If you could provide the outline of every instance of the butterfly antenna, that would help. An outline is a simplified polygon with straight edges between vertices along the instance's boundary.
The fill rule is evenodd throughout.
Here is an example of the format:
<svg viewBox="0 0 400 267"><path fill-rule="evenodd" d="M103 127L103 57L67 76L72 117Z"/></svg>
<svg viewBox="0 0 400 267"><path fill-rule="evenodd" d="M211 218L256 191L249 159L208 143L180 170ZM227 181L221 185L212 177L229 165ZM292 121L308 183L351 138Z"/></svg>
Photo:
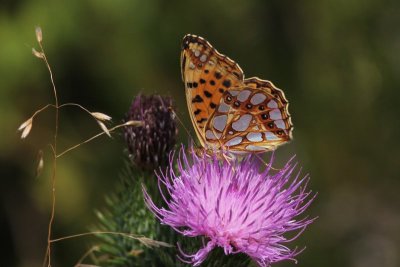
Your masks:
<svg viewBox="0 0 400 267"><path fill-rule="evenodd" d="M183 123L179 116L178 115L172 107L167 108L172 112L182 126L188 135L191 139L191 140L195 140L188 129L186 127ZM194 141L194 143L196 147L198 146Z"/></svg>

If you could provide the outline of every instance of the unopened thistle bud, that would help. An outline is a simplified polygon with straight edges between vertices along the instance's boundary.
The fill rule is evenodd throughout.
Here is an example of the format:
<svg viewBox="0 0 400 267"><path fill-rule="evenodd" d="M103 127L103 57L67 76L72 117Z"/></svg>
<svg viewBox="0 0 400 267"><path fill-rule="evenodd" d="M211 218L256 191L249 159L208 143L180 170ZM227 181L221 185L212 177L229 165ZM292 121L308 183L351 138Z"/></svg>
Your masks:
<svg viewBox="0 0 400 267"><path fill-rule="evenodd" d="M146 96L142 95L138 95L133 101L129 110L126 116L126 121L134 120L143 122L143 124L138 126L128 126L124 128L124 136L127 143L130 158L135 165L143 169L151 171L160 167L168 165L168 154L173 149L176 142L177 132L177 127L174 114L171 109L172 105L172 100L168 97L163 97L156 95Z"/></svg>

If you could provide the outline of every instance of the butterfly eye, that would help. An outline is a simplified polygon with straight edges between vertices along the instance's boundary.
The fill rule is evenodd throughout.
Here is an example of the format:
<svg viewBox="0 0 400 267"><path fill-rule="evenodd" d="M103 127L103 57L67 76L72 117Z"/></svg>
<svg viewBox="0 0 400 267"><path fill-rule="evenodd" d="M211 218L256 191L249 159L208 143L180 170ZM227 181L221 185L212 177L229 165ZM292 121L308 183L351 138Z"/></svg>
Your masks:
<svg viewBox="0 0 400 267"><path fill-rule="evenodd" d="M261 113L261 117L263 120L267 120L268 118L268 114L266 113L262 114Z"/></svg>
<svg viewBox="0 0 400 267"><path fill-rule="evenodd" d="M235 101L234 104L235 107L240 107L240 102L239 101Z"/></svg>
<svg viewBox="0 0 400 267"><path fill-rule="evenodd" d="M232 101L232 99L231 95L228 94L225 98L226 102L228 102L228 103Z"/></svg>
<svg viewBox="0 0 400 267"><path fill-rule="evenodd" d="M278 130L277 133L278 135L282 135L283 133L283 131L282 130Z"/></svg>
<svg viewBox="0 0 400 267"><path fill-rule="evenodd" d="M262 105L261 105L257 108L260 110L265 110L265 107Z"/></svg>
<svg viewBox="0 0 400 267"><path fill-rule="evenodd" d="M274 125L271 121L269 124L268 122L268 127L272 129L273 127L274 129Z"/></svg>
<svg viewBox="0 0 400 267"><path fill-rule="evenodd" d="M247 109L251 109L253 106L251 104L247 104L246 107Z"/></svg>

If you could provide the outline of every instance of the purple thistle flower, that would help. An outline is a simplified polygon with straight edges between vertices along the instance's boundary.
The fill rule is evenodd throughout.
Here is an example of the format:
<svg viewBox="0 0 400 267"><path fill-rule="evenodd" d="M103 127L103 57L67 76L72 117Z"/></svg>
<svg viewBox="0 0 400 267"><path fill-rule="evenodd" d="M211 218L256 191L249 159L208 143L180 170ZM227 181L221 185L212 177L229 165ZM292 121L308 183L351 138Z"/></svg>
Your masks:
<svg viewBox="0 0 400 267"><path fill-rule="evenodd" d="M162 223L170 226L182 235L191 237L204 236L209 241L193 255L188 255L179 248L182 255L181 260L199 266L206 258L209 252L218 246L223 248L225 254L238 253L245 253L262 266L268 266L272 263L288 259L294 260L294 257L303 250L290 249L283 244L293 241L314 219L307 218L295 219L298 215L302 214L310 204L316 195L311 196L311 191L306 191L309 177L299 178L299 172L292 181L291 177L296 166L290 161L278 172L273 174L270 167L260 166L260 161L256 161L252 155L239 162L219 161L216 156L197 156L193 151L191 158L192 164L181 148L180 154L177 159L178 173L173 170L173 155L170 156L170 168L166 172L158 175L159 185L163 184L167 190L169 196L165 196L160 188L162 196L168 208L160 208L156 206L144 188L143 189L145 200L149 208ZM295 236L289 239L283 236L287 233L292 231L296 232Z"/></svg>

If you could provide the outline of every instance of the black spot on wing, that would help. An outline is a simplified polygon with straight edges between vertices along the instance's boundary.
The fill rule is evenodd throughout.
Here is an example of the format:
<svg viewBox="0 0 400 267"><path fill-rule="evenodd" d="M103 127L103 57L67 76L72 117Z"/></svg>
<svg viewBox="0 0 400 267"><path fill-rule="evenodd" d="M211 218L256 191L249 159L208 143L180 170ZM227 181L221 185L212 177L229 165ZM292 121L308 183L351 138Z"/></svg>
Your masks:
<svg viewBox="0 0 400 267"><path fill-rule="evenodd" d="M197 95L192 99L192 103L200 103L204 101L203 98L199 95Z"/></svg>
<svg viewBox="0 0 400 267"><path fill-rule="evenodd" d="M186 59L186 55L184 55L181 63L182 65L181 66L181 70L183 74L185 70Z"/></svg>
<svg viewBox="0 0 400 267"><path fill-rule="evenodd" d="M214 75L216 79L221 79L222 78L222 74L219 72L215 72Z"/></svg>
<svg viewBox="0 0 400 267"><path fill-rule="evenodd" d="M226 86L224 87L229 88L231 85L231 81L229 79L225 79L227 80L224 80L222 84L224 85L222 86Z"/></svg>
<svg viewBox="0 0 400 267"><path fill-rule="evenodd" d="M204 90L204 94L207 98L211 98L212 97L212 93L208 92L210 91Z"/></svg>

